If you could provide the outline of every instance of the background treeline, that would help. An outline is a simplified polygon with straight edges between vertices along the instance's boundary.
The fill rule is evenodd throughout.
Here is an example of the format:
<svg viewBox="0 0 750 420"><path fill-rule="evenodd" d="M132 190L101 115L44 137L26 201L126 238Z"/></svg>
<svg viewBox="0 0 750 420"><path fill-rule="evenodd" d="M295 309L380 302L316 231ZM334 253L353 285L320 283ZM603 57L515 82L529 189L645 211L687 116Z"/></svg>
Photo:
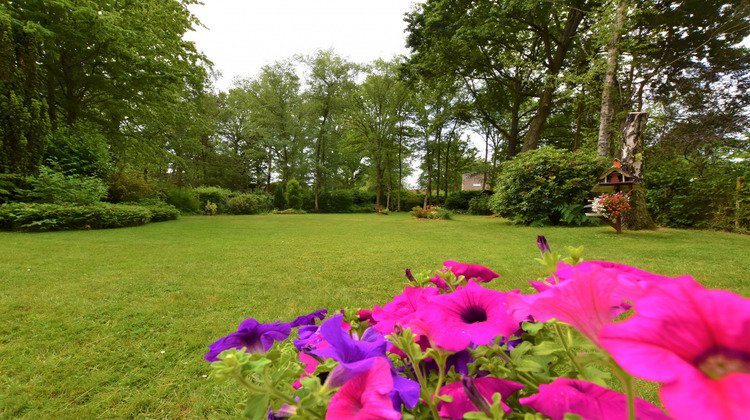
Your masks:
<svg viewBox="0 0 750 420"><path fill-rule="evenodd" d="M619 155L620 128L625 112L649 111L644 158L649 210L656 221L664 225L748 229L748 108L750 104L750 54L742 43L750 34L748 2L704 0L512 1L427 0L405 15L410 56L364 64L351 62L329 49L267 65L256 75L235 81L227 92L214 89L212 63L182 36L199 23L187 8L194 1L154 0L112 2L46 0L42 2L0 2L0 175L0 202L49 202L39 190L40 180L75 181L97 198L94 202L171 203L183 211L205 212L207 188L224 191L216 209L250 213L286 207L286 186L293 178L302 186L303 210L336 212L369 211L377 207L408 211L416 205L436 204L481 213L507 214L522 223L579 223L573 205L582 205L596 172ZM459 192L463 173L481 174L489 191L505 191L505 198ZM544 163L547 158L576 165L585 160L595 166L580 168L576 185L562 168ZM535 175L522 184L511 181L519 163ZM516 161L519 154L558 148ZM539 203L523 202L533 189ZM535 209L524 215L510 209ZM561 151L579 153L571 160ZM483 154L474 145L483 142Z"/></svg>

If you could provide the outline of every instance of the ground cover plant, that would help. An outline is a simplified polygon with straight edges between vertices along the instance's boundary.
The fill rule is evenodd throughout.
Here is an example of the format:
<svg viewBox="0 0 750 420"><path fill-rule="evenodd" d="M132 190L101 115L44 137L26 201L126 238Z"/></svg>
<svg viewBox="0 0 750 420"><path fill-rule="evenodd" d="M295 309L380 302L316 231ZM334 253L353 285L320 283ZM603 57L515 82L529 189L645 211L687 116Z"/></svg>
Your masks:
<svg viewBox="0 0 750 420"><path fill-rule="evenodd" d="M424 223L399 212L386 217L367 214L331 214L189 217L163 223L113 230L28 233L0 232L0 370L4 391L0 396L0 418L236 418L236 404L244 401L245 394L229 386L217 386L208 379L207 344L219 339L245 319L251 317L266 323L312 312L321 308L372 308L374 304L387 302L403 290L403 269L416 272L441 266L446 260L485 265L501 275L487 286L502 291L531 288L526 282L543 274L532 259L538 252L534 238L543 233L551 244L584 246L586 259L623 263L666 276L689 274L707 287L725 289L750 297L746 251L750 245L750 237L717 232L670 230L616 234L608 226L579 228L511 226L505 219L457 215L450 223Z"/></svg>

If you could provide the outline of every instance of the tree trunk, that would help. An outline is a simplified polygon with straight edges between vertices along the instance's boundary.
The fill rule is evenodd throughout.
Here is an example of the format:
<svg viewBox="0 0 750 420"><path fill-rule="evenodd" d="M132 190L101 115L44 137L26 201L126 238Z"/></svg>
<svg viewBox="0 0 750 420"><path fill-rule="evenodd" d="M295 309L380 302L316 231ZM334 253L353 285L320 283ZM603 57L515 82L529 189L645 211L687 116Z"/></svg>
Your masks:
<svg viewBox="0 0 750 420"><path fill-rule="evenodd" d="M643 133L646 123L648 117L648 113L642 112L627 113L624 123L622 134L622 168L627 172L634 176L637 185L643 187ZM645 190L635 190L631 192L630 200L631 210L625 213L622 219L622 225L624 229L633 230L656 229L656 225L647 210Z"/></svg>
<svg viewBox="0 0 750 420"><path fill-rule="evenodd" d="M401 132L399 132L399 144L398 159L399 165L398 172L399 170L398 181L397 204L397 211L400 212L401 210L401 191L403 187L402 166L402 139Z"/></svg>
<svg viewBox="0 0 750 420"><path fill-rule="evenodd" d="M602 93L600 122L598 142L598 155L604 157L609 156L610 147L612 136L612 124L614 117L614 106L613 95L617 65L618 51L621 33L624 25L625 13L627 4L627 0L620 0L617 6L614 26L612 29L612 39L608 51L607 57L605 81Z"/></svg>

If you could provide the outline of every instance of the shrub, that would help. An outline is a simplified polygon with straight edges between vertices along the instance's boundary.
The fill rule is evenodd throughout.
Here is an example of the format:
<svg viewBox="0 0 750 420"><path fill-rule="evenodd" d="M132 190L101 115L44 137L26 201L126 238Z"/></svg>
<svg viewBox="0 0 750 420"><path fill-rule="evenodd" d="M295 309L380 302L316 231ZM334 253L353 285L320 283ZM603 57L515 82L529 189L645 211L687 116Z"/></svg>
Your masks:
<svg viewBox="0 0 750 420"><path fill-rule="evenodd" d="M211 216L215 215L217 211L218 206L210 201L207 201L207 202L204 208L205 213Z"/></svg>
<svg viewBox="0 0 750 420"><path fill-rule="evenodd" d="M166 203L173 206L183 213L188 214L193 214L199 211L201 204L197 197L190 191L171 187L167 187L164 193L165 197L164 199Z"/></svg>
<svg viewBox="0 0 750 420"><path fill-rule="evenodd" d="M76 229L91 229L112 228L142 225L151 222L175 219L179 213L176 209L170 206L138 206L132 205L100 203L93 205L81 205L42 203L13 203L0 205L0 228L8 230L41 231Z"/></svg>
<svg viewBox="0 0 750 420"><path fill-rule="evenodd" d="M417 206L411 209L410 216L418 218L432 219L451 220L453 213L449 210L441 208L438 206L429 206L425 209Z"/></svg>
<svg viewBox="0 0 750 420"><path fill-rule="evenodd" d="M203 186L194 188L192 191L194 195L200 202L200 207L205 209L209 201L216 206L216 212L221 213L225 212L228 206L228 200L234 194L230 190L218 187Z"/></svg>
<svg viewBox="0 0 750 420"><path fill-rule="evenodd" d="M230 199L228 209L228 213L238 215L242 214L249 215L268 212L267 195L263 194L241 194Z"/></svg>
<svg viewBox="0 0 750 420"><path fill-rule="evenodd" d="M303 194L302 187L296 179L291 179L287 184L287 203L289 207L298 210L302 209L303 205Z"/></svg>
<svg viewBox="0 0 750 420"><path fill-rule="evenodd" d="M468 211L469 209L470 200L477 197L481 196L483 193L483 191L477 190L467 190L465 191L457 191L450 194L445 202L445 208L452 210L459 210Z"/></svg>
<svg viewBox="0 0 750 420"><path fill-rule="evenodd" d="M91 177L74 175L69 176L42 165L39 175L30 179L30 184L31 190L25 194L26 198L35 201L58 204L69 203L81 205L90 205L101 201L107 195L107 187L100 179Z"/></svg>
<svg viewBox="0 0 750 420"><path fill-rule="evenodd" d="M484 194L477 197L473 198L469 201L469 213L473 215L491 215L492 211L490 207L490 201L491 195Z"/></svg>
<svg viewBox="0 0 750 420"><path fill-rule="evenodd" d="M564 223L560 209L562 205L584 203L603 168L604 161L593 152L578 151L574 152L547 147L519 154L515 159L506 162L502 165L500 178L491 201L491 209L496 213L517 223L537 225Z"/></svg>
<svg viewBox="0 0 750 420"><path fill-rule="evenodd" d="M281 185L277 184L274 191L273 204L273 208L277 210L282 210L286 209L286 199Z"/></svg>
<svg viewBox="0 0 750 420"><path fill-rule="evenodd" d="M330 213L351 213L355 204L355 192L351 190L338 190L340 191L327 192L319 195L319 211Z"/></svg>
<svg viewBox="0 0 750 420"><path fill-rule="evenodd" d="M30 183L30 179L28 177L18 174L0 174L0 203L18 201L22 199L29 188L31 188Z"/></svg>
<svg viewBox="0 0 750 420"><path fill-rule="evenodd" d="M438 208L437 210L436 217L441 220L452 220L453 213L449 210L444 208Z"/></svg>
<svg viewBox="0 0 750 420"><path fill-rule="evenodd" d="M135 202L143 199L152 198L157 198L159 195L157 187L153 181L146 180L142 174L130 172L119 171L111 174L107 178L107 182L109 189L107 200L114 203L127 202Z"/></svg>

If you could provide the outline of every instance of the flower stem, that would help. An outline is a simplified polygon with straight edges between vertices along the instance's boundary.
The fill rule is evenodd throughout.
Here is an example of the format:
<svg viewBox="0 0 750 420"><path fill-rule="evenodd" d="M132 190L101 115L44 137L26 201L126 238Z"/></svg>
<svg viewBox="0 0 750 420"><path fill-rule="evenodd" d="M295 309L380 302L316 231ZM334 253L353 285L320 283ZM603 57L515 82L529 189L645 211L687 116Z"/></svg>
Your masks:
<svg viewBox="0 0 750 420"><path fill-rule="evenodd" d="M571 362L575 367L578 372L588 381L590 380L588 376L577 361L562 333L561 328L560 330L559 324L555 323L554 326L556 333L560 340L563 347Z"/></svg>
<svg viewBox="0 0 750 420"><path fill-rule="evenodd" d="M628 420L636 420L635 413L635 394L633 386L633 378L618 365L613 361L612 364L613 371L620 381L622 385L627 397L628 407Z"/></svg>
<svg viewBox="0 0 750 420"><path fill-rule="evenodd" d="M506 368L500 367L507 371L511 371L515 373L520 381L538 391L538 385L536 380L530 375L524 372L517 370L517 366L513 362L509 355L503 350L499 349L501 356L508 364L512 368L509 370Z"/></svg>

